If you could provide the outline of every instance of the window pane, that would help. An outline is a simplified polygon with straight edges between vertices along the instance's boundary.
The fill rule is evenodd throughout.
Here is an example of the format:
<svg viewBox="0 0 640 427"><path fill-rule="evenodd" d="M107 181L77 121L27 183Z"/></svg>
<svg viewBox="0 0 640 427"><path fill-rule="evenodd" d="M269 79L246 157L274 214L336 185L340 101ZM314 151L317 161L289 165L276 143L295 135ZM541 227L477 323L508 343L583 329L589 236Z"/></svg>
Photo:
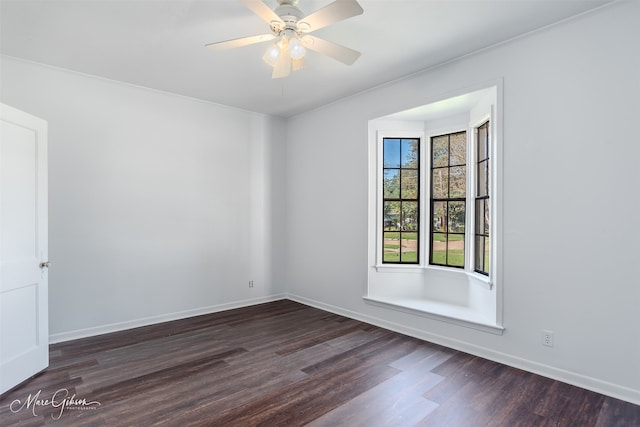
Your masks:
<svg viewBox="0 0 640 427"><path fill-rule="evenodd" d="M449 168L439 168L432 171L432 190L433 188L432 197L435 199L444 199L448 198L449 182L449 175L448 177Z"/></svg>
<svg viewBox="0 0 640 427"><path fill-rule="evenodd" d="M400 168L400 139L395 139L385 138L383 141L383 167L388 168Z"/></svg>
<svg viewBox="0 0 640 427"><path fill-rule="evenodd" d="M482 161L488 157L487 146L487 127L484 125L477 129L477 161Z"/></svg>
<svg viewBox="0 0 640 427"><path fill-rule="evenodd" d="M400 232L385 232L383 238L383 262L400 262Z"/></svg>
<svg viewBox="0 0 640 427"><path fill-rule="evenodd" d="M488 180L488 161L484 161L478 164L477 177L478 175L477 184L477 196L482 197L488 195L488 186L487 188Z"/></svg>
<svg viewBox="0 0 640 427"><path fill-rule="evenodd" d="M417 242L417 233L413 232L402 232L401 235L401 262L415 263L418 261L417 254L418 247Z"/></svg>
<svg viewBox="0 0 640 427"><path fill-rule="evenodd" d="M490 274L490 239L489 237L485 238L484 255L485 253L484 264L485 268L484 271L485 273Z"/></svg>
<svg viewBox="0 0 640 427"><path fill-rule="evenodd" d="M475 265L474 269L478 271L484 271L484 258L485 254L484 249L485 247L484 242L485 238L481 236L475 236Z"/></svg>
<svg viewBox="0 0 640 427"><path fill-rule="evenodd" d="M432 227L432 231L437 232L445 232L446 230L445 223L446 225L446 202L433 202L432 222L433 221Z"/></svg>
<svg viewBox="0 0 640 427"><path fill-rule="evenodd" d="M489 235L490 233L490 202L487 198L484 202L484 214L483 218L484 226L484 234Z"/></svg>
<svg viewBox="0 0 640 427"><path fill-rule="evenodd" d="M447 248L447 264L451 266L464 267L464 235L451 235L450 233Z"/></svg>
<svg viewBox="0 0 640 427"><path fill-rule="evenodd" d="M401 142L402 168L417 168L418 166L419 151L418 150L418 139L402 139Z"/></svg>
<svg viewBox="0 0 640 427"><path fill-rule="evenodd" d="M450 137L450 166L462 165L466 164L466 132L459 132L461 133L451 134Z"/></svg>
<svg viewBox="0 0 640 427"><path fill-rule="evenodd" d="M437 264L446 264L446 234L440 233L433 233L433 238L431 250L431 259L432 263Z"/></svg>
<svg viewBox="0 0 640 427"><path fill-rule="evenodd" d="M401 197L404 199L418 199L418 170L408 169L410 170L402 170L402 176Z"/></svg>
<svg viewBox="0 0 640 427"><path fill-rule="evenodd" d="M401 202L384 202L383 206L384 216L384 231L390 231L399 230L400 226L400 214Z"/></svg>
<svg viewBox="0 0 640 427"><path fill-rule="evenodd" d="M399 169L384 169L383 195L384 198L400 198L400 176Z"/></svg>
<svg viewBox="0 0 640 427"><path fill-rule="evenodd" d="M448 231L455 233L464 233L465 229L465 202L461 201L453 201L448 203Z"/></svg>
<svg viewBox="0 0 640 427"><path fill-rule="evenodd" d="M448 158L449 154L448 141L448 134L443 136L433 137L432 140L432 167L443 167L448 166Z"/></svg>
<svg viewBox="0 0 640 427"><path fill-rule="evenodd" d="M402 202L402 231L413 231L418 230L418 202Z"/></svg>
<svg viewBox="0 0 640 427"><path fill-rule="evenodd" d="M461 197L465 197L466 193L466 166L458 166L450 168L449 187L449 197L454 198Z"/></svg>
<svg viewBox="0 0 640 427"><path fill-rule="evenodd" d="M484 199L475 199L475 234L483 234L484 226Z"/></svg>
<svg viewBox="0 0 640 427"><path fill-rule="evenodd" d="M489 199L477 199L475 202L475 234L480 235L489 235L490 215L489 208L490 210L490 203Z"/></svg>

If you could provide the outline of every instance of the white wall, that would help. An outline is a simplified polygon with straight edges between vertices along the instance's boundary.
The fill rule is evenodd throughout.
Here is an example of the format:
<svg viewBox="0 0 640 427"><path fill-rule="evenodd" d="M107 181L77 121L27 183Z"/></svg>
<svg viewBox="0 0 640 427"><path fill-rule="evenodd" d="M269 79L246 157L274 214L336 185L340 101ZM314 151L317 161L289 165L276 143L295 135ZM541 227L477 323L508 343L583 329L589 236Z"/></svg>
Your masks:
<svg viewBox="0 0 640 427"><path fill-rule="evenodd" d="M290 119L287 125L288 288L295 299L619 397L640 403L640 291L636 266L640 252L640 228L637 224L640 145L637 141L637 121L640 116L640 57L636 46L640 36L640 1L619 3L528 36ZM500 336L364 303L367 284L367 120L410 108L501 78L504 83L504 213L503 269L504 335ZM555 347L541 346L541 330L555 331Z"/></svg>
<svg viewBox="0 0 640 427"><path fill-rule="evenodd" d="M285 290L274 281L273 232L282 219L272 211L282 208L271 202L282 198L282 158L284 127L283 120L4 57L0 90L2 102L44 118L49 124L50 333L55 341L187 316L271 299ZM254 288L249 289L248 280L254 280Z"/></svg>

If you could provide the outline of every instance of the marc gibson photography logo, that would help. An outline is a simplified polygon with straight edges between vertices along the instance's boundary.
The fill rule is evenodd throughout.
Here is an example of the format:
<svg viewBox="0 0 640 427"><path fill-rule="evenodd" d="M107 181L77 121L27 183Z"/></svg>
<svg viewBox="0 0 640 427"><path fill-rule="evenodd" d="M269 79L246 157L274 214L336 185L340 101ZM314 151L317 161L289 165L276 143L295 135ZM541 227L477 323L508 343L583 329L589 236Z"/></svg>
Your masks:
<svg viewBox="0 0 640 427"><path fill-rule="evenodd" d="M29 394L25 400L15 399L10 405L11 412L16 413L25 410L30 411L34 416L38 416L38 408L49 407L56 409L50 416L57 421L61 418L65 410L93 410L102 404L97 401L89 401L85 398L78 398L75 394L71 395L68 389L63 388L56 391L50 398L46 399L41 398L42 389L34 394Z"/></svg>

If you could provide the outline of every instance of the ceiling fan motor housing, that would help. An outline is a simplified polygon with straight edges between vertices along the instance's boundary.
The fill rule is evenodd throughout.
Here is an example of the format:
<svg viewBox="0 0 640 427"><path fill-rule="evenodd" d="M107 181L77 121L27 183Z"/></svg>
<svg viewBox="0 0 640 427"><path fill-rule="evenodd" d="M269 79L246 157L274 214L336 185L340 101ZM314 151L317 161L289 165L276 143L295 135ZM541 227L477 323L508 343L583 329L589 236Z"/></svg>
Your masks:
<svg viewBox="0 0 640 427"><path fill-rule="evenodd" d="M280 32L287 30L294 30L297 34L300 30L297 25L298 21L306 15L296 6L297 0L292 1L286 0L279 0L279 6L274 11L281 19L285 25L283 29L280 23L272 23L271 26L273 32L279 35Z"/></svg>

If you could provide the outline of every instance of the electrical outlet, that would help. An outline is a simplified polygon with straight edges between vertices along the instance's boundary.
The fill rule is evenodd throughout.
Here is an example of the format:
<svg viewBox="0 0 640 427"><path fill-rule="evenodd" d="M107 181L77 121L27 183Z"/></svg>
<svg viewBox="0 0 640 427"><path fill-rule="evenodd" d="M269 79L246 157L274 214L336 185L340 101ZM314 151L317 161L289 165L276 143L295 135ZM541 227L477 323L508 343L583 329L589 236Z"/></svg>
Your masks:
<svg viewBox="0 0 640 427"><path fill-rule="evenodd" d="M553 331L543 330L542 333L542 343L544 346L553 347Z"/></svg>
<svg viewBox="0 0 640 427"><path fill-rule="evenodd" d="M254 286L254 282L255 281L251 280L249 282L249 288L253 288Z"/></svg>

